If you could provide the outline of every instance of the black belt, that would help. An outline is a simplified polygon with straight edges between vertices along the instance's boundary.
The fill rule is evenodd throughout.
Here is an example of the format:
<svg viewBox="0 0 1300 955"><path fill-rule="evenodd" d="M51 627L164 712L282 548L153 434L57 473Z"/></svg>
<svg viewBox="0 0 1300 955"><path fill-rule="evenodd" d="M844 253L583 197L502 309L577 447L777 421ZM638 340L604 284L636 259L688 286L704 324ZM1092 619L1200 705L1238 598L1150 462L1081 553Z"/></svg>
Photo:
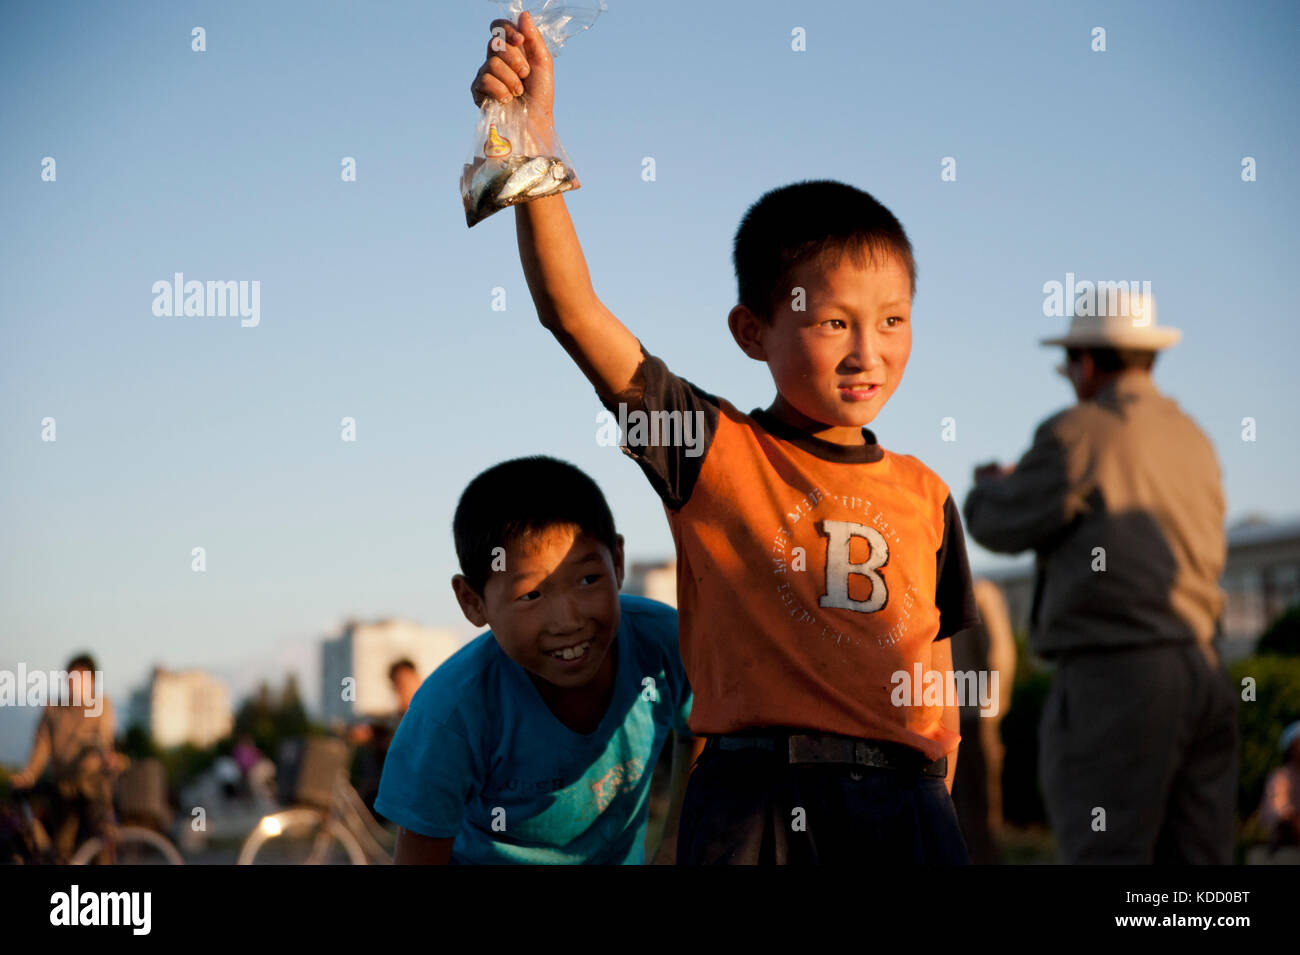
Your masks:
<svg viewBox="0 0 1300 955"><path fill-rule="evenodd" d="M792 765L830 764L918 772L924 775L947 778L947 756L928 762L920 752L899 744L828 734L790 733L763 734L709 736L706 746L726 751L756 750L771 753Z"/></svg>

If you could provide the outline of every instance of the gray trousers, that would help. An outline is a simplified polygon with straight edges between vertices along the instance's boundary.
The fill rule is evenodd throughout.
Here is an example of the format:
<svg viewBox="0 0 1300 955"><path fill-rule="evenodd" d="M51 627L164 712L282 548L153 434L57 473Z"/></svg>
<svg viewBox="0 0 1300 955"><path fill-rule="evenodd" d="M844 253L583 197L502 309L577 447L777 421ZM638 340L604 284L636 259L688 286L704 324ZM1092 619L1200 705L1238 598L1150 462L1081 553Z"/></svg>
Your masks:
<svg viewBox="0 0 1300 955"><path fill-rule="evenodd" d="M1235 837L1234 812L1238 755L1237 698L1225 669L1193 644L1167 644L1149 647L1075 653L1061 656L1040 724L1039 773L1048 816L1064 862L1120 864L1231 864Z"/></svg>

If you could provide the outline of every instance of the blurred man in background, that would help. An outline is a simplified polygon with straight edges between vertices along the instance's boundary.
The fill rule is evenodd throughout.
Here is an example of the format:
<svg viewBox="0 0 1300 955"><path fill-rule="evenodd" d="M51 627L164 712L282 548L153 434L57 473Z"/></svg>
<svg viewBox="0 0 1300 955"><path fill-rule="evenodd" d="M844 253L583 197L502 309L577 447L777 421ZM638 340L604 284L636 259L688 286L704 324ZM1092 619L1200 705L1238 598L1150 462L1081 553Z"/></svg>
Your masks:
<svg viewBox="0 0 1300 955"><path fill-rule="evenodd" d="M1271 772L1267 779L1259 810L1261 822L1268 834L1270 848L1289 847L1293 849L1300 846L1300 721L1289 724L1283 731L1279 743L1283 764Z"/></svg>
<svg viewBox="0 0 1300 955"><path fill-rule="evenodd" d="M1041 423L1029 450L1015 467L980 466L964 510L968 533L989 550L1010 553L1033 549L1038 559L1029 649L1058 663L1040 727L1040 774L1047 811L1064 860L1070 863L1228 863L1232 860L1237 753L1236 702L1214 642L1224 599L1218 584L1226 558L1223 492L1214 448L1195 423L1155 388L1151 374L1157 353L1180 339L1178 330L1157 326L1153 298L1136 292L1078 308L1066 336L1042 342L1066 348L1064 374L1072 383L1078 403Z"/></svg>
<svg viewBox="0 0 1300 955"><path fill-rule="evenodd" d="M38 789L48 799L51 816L49 828L61 857L69 858L80 841L100 831L112 813L112 774L123 770L128 760L114 751L115 711L97 681L97 667L92 656L83 653L67 663L68 694L66 700L52 700L44 709L34 737L28 763L10 780L15 789L34 788L48 768L50 779Z"/></svg>
<svg viewBox="0 0 1300 955"><path fill-rule="evenodd" d="M389 676L398 705L392 714L374 719L354 727L350 735L351 741L359 745L354 771L358 792L369 809L373 812L387 752L398 725L405 714L421 682L414 664L410 659L404 658L392 663Z"/></svg>

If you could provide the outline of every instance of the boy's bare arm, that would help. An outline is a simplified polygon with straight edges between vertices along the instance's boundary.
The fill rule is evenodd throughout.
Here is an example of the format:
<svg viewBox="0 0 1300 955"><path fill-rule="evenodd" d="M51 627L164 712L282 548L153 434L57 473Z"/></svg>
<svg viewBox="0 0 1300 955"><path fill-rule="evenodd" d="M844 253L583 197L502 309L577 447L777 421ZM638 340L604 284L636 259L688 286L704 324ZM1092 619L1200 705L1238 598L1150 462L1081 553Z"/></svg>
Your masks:
<svg viewBox="0 0 1300 955"><path fill-rule="evenodd" d="M932 668L944 676L944 686L951 685L952 658L951 638L935 641L932 656ZM944 727L956 734L960 735L960 707L955 703L943 707L942 721ZM959 743L947 755L948 760L945 784L951 794L957 763Z"/></svg>
<svg viewBox="0 0 1300 955"><path fill-rule="evenodd" d="M448 838L441 839L428 837L403 828L399 828L393 864L404 865L445 865L450 864L452 846L454 839Z"/></svg>
<svg viewBox="0 0 1300 955"><path fill-rule="evenodd" d="M517 242L528 286L542 324L553 333L603 399L613 399L626 390L642 358L637 338L597 299L584 256L561 194L516 205ZM530 113L553 119L553 67L545 42L528 13L524 11L517 26L506 20L492 20L491 28L496 32L470 90L477 104L490 97L502 102L523 94Z"/></svg>
<svg viewBox="0 0 1300 955"><path fill-rule="evenodd" d="M553 334L603 399L612 399L626 391L642 359L638 339L601 303L592 286L587 266L563 198L557 195L516 206L517 235L521 262L541 323Z"/></svg>
<svg viewBox="0 0 1300 955"><path fill-rule="evenodd" d="M678 736L675 732L670 783L670 794L663 835L652 861L655 865L675 865L677 839L681 810L691 769L703 750L706 741L705 737Z"/></svg>
<svg viewBox="0 0 1300 955"><path fill-rule="evenodd" d="M942 721L944 726L955 733L960 733L960 708L955 705L945 706ZM947 755L948 759L945 783L947 790L951 795L957 766L959 743Z"/></svg>

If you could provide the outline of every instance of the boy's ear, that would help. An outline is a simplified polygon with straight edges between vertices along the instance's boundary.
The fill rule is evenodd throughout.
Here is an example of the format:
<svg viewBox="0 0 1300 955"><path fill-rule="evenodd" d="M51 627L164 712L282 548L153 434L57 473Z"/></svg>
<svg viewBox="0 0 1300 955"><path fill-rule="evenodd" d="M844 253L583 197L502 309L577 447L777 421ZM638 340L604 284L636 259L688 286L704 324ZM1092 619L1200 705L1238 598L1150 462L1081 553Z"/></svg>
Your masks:
<svg viewBox="0 0 1300 955"><path fill-rule="evenodd" d="M736 305L728 315L728 325L734 339L743 352L752 359L766 362L767 358L762 339L764 324L753 312L743 305Z"/></svg>
<svg viewBox="0 0 1300 955"><path fill-rule="evenodd" d="M470 623L477 627L487 626L487 620L483 598L473 589L464 575L458 574L451 579L452 587L463 614Z"/></svg>
<svg viewBox="0 0 1300 955"><path fill-rule="evenodd" d="M622 535L616 535L615 540L615 548L611 556L612 556L618 589L621 590L624 579L624 539Z"/></svg>

